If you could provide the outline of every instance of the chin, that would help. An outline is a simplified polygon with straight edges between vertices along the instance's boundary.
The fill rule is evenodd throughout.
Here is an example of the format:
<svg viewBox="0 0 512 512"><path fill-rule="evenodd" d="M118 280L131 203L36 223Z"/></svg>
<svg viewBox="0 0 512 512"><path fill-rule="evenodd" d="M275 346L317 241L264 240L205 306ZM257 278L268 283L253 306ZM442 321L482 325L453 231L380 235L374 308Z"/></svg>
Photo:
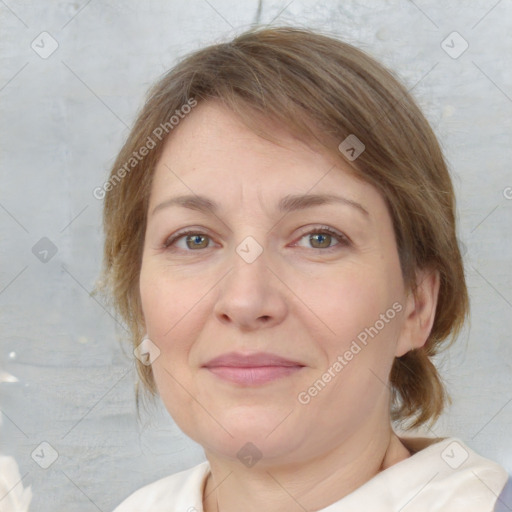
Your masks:
<svg viewBox="0 0 512 512"><path fill-rule="evenodd" d="M297 450L304 444L301 432L293 422L292 416L285 418L289 411L283 414L284 409L280 408L276 413L272 414L268 412L260 414L256 411L245 414L238 408L229 415L225 415L221 418L217 418L225 430L217 424L214 429L209 421L208 428L191 431L183 429L185 433L204 448L206 452L211 452L224 458L239 459L242 463L245 456L256 458L261 458L261 464L270 459L278 459L284 462Z"/></svg>

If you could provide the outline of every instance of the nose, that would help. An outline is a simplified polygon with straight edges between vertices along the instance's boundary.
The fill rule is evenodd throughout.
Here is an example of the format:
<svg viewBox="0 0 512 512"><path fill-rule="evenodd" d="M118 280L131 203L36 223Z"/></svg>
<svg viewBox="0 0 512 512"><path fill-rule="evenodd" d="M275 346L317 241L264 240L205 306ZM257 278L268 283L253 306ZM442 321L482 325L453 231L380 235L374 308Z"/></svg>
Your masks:
<svg viewBox="0 0 512 512"><path fill-rule="evenodd" d="M214 312L219 321L225 324L232 324L241 330L248 331L276 326L282 322L287 315L288 307L285 294L286 288L276 275L275 271L267 266L267 260L264 251L254 262L248 263L235 252L231 260L233 264L231 270L219 285L219 290Z"/></svg>

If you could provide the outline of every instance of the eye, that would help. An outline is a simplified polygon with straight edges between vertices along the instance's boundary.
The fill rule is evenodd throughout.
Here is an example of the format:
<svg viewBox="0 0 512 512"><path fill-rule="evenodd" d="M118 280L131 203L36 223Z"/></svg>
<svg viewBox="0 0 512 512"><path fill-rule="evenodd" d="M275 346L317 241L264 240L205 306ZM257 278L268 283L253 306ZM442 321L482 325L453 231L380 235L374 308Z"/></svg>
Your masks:
<svg viewBox="0 0 512 512"><path fill-rule="evenodd" d="M185 232L177 233L166 240L164 244L164 248L168 249L172 246L185 251L190 250L195 250L208 248L212 239L206 234L194 231L187 231Z"/></svg>
<svg viewBox="0 0 512 512"><path fill-rule="evenodd" d="M326 226L325 226L311 230L301 236L300 241L306 238L306 243L311 244L310 248L316 249L327 250L348 246L350 243L346 236ZM298 242L297 245L305 247ZM337 242L337 244L332 242Z"/></svg>
<svg viewBox="0 0 512 512"><path fill-rule="evenodd" d="M327 226L322 226L311 230L303 234L295 245L303 247L322 250L325 252L338 249L350 245L350 240L344 235ZM167 250L172 250L176 249L188 252L195 251L202 249L207 249L211 247L213 242L210 236L199 231L190 230L182 232L179 232L171 236L164 242L163 247ZM312 244L308 246L301 243L304 239L306 244Z"/></svg>

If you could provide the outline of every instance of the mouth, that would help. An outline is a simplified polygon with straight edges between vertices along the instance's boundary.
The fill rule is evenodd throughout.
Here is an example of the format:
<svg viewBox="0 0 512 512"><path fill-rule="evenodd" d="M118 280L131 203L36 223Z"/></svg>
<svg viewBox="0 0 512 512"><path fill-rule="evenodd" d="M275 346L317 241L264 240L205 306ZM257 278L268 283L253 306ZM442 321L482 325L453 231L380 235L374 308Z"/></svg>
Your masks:
<svg viewBox="0 0 512 512"><path fill-rule="evenodd" d="M291 376L302 369L304 365L296 361L283 358L274 354L261 353L246 355L234 353L228 353L213 359L206 363L203 367L220 379L234 383L243 386L253 386L262 385L280 379Z"/></svg>

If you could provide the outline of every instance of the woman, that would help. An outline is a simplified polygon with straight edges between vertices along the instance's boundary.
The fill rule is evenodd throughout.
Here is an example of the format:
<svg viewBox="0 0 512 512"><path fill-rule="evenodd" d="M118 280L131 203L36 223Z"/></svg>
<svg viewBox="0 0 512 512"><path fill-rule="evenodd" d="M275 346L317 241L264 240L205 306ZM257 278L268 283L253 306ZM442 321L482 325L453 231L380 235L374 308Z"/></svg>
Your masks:
<svg viewBox="0 0 512 512"><path fill-rule="evenodd" d="M505 470L456 439L399 437L392 424L413 428L437 420L447 396L431 358L458 332L467 313L468 299L456 236L454 195L450 178L435 136L411 97L389 72L360 50L330 37L289 27L248 31L227 44L208 47L186 58L154 86L104 186L105 283L131 330L140 377L147 390L158 394L180 429L204 447L207 462L140 489L121 504L115 512L139 511L362 511L492 511L505 502L498 499L508 478Z"/></svg>

